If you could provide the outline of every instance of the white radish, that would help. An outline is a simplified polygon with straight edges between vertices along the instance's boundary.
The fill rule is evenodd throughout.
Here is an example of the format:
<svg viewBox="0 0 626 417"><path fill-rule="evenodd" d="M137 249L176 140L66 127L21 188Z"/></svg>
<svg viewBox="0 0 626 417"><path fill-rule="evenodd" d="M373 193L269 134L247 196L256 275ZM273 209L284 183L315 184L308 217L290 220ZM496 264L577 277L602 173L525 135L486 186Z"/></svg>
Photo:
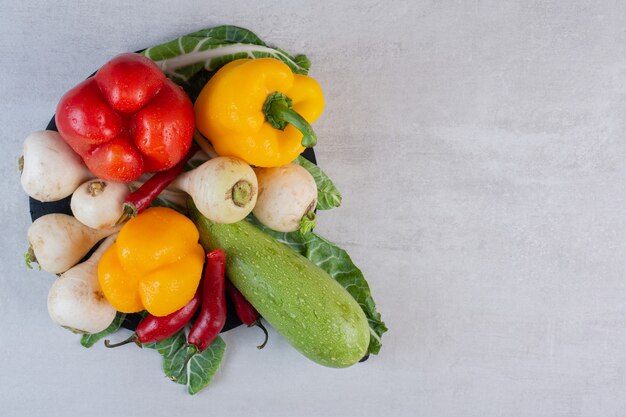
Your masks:
<svg viewBox="0 0 626 417"><path fill-rule="evenodd" d="M124 200L130 192L129 186L124 183L113 182L98 179L88 181L79 186L73 193L70 204L72 212L75 218L85 225L95 229L104 229L113 227L117 221L123 214L123 206Z"/></svg>
<svg viewBox="0 0 626 417"><path fill-rule="evenodd" d="M113 228L97 230L84 225L72 216L58 213L53 213L41 217L34 221L28 230L27 236L30 246L27 261L37 261L42 270L52 273L62 273L78 263L98 241L119 231L122 225Z"/></svg>
<svg viewBox="0 0 626 417"><path fill-rule="evenodd" d="M107 328L115 318L117 312L106 299L99 284L97 271L98 263L101 257L114 241L116 236L109 236L99 247L88 260L71 268L62 274L53 284L48 295L48 312L54 322L75 332L86 333L97 333Z"/></svg>
<svg viewBox="0 0 626 417"><path fill-rule="evenodd" d="M236 158L221 156L212 159L192 170L182 174L173 182L172 186L188 193L192 198L199 211L206 217L217 223L233 223L244 219L252 210L257 200L258 188L256 175L248 164Z"/></svg>
<svg viewBox="0 0 626 417"><path fill-rule="evenodd" d="M25 192L34 199L44 202L57 201L70 195L82 183L93 176L83 162L80 156L75 153L57 132L45 130L32 133L24 140L23 154L20 159L21 183Z"/></svg>
<svg viewBox="0 0 626 417"><path fill-rule="evenodd" d="M253 213L260 222L271 229L282 232L291 232L299 229L305 232L311 230L315 224L315 216L314 212L317 202L317 187L314 179L308 171L299 165L293 163L282 166L269 168L255 168L259 187L259 193Z"/></svg>

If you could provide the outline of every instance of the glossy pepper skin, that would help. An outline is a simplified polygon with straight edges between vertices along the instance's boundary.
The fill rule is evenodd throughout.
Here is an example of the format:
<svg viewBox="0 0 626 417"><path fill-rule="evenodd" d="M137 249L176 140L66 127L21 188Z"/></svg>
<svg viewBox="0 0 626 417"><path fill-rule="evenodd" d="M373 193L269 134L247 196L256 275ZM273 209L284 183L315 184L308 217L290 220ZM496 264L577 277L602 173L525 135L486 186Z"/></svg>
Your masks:
<svg viewBox="0 0 626 417"><path fill-rule="evenodd" d="M193 223L185 216L169 208L153 207L127 222L121 230L116 241L103 255L98 265L98 278L104 295L114 308L120 312L131 313L146 310L154 316L165 316L185 306L194 296L201 278L204 259L204 251L198 242L199 234Z"/></svg>
<svg viewBox="0 0 626 417"><path fill-rule="evenodd" d="M290 68L282 62L271 58L235 60L224 66L210 79L201 92L194 105L197 129L210 140L216 151L220 155L237 157L252 165L263 167L271 167L283 165L291 162L304 150L303 141L303 133L291 121L277 115L277 111L266 105L269 97L276 93L290 100L294 111L300 115L308 126L322 114L324 106L324 97L320 86L313 78L302 75L293 74ZM315 141L308 138L304 144L312 147Z"/></svg>
<svg viewBox="0 0 626 417"><path fill-rule="evenodd" d="M194 130L194 113L191 101L181 88L169 80L151 60L138 54L120 54L101 67L95 76L80 83L65 94L58 104L55 117L56 125L62 137L83 159L88 167L96 177L112 181L125 182L135 180L145 172L161 171L172 167L186 154L191 144Z"/></svg>
<svg viewBox="0 0 626 417"><path fill-rule="evenodd" d="M202 296L202 305L198 316L191 329L187 339L188 345L193 347L192 353L201 352L207 349L220 333L226 321L225 274L226 255L224 251L217 249L207 254L206 259L207 259L204 273Z"/></svg>
<svg viewBox="0 0 626 417"><path fill-rule="evenodd" d="M119 343L111 344L109 340L105 340L105 346L111 348L121 346L133 342L139 346L144 344L155 343L166 339L181 330L191 319L197 310L201 303L201 289L200 285L194 296L189 303L180 309L163 317L154 316L149 314L143 318L137 327L134 334L127 339Z"/></svg>
<svg viewBox="0 0 626 417"><path fill-rule="evenodd" d="M201 304L201 289L199 286L194 296L185 306L178 310L165 316L160 317L149 315L140 322L135 331L137 344L143 344L154 343L165 339L173 335L182 329L191 319Z"/></svg>
<svg viewBox="0 0 626 417"><path fill-rule="evenodd" d="M262 349L266 345L268 338L268 332L261 322L261 317L257 310L252 305L230 281L226 281L226 291L234 305L236 313L239 319L248 327L255 326L259 327L264 332L265 338L262 344L257 346L258 349Z"/></svg>

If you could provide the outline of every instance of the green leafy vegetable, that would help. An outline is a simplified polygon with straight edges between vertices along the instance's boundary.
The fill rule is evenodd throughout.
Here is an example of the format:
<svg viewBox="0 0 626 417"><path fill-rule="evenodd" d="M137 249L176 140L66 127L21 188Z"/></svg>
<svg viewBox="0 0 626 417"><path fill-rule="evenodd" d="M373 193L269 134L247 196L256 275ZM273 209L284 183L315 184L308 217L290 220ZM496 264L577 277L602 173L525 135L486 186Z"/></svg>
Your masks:
<svg viewBox="0 0 626 417"><path fill-rule="evenodd" d="M249 30L234 26L220 26L200 30L165 43L144 50L143 54L154 61L172 80L184 86L193 99L197 96L199 86L204 86L210 75L224 65L236 59L269 57L277 59L285 63L297 74L307 74L311 62L303 55L293 57L281 49L269 47L259 37Z"/></svg>
<svg viewBox="0 0 626 417"><path fill-rule="evenodd" d="M187 359L194 349L186 344L186 338L184 330L182 330L169 338L156 343L143 345L147 348L155 349L160 353L163 358L163 372L173 381L186 386L189 394L194 395L209 384L217 371L225 353L226 344L220 336L203 352L194 354L187 363Z"/></svg>
<svg viewBox="0 0 626 417"><path fill-rule="evenodd" d="M187 386L189 394L193 395L205 387L210 383L218 368L224 356L226 345L222 338L218 337L206 350L199 354L195 354L189 362L187 370L188 380Z"/></svg>
<svg viewBox="0 0 626 417"><path fill-rule="evenodd" d="M220 26L201 30L144 50L143 54L154 61L171 79L183 87L193 100L212 75L225 64L237 59L271 57L284 62L295 74L307 74L311 64L305 55L292 56L281 49L270 47L251 31L233 26ZM280 233L266 228L251 216L250 221L278 240L305 256L345 287L360 305L368 319L372 336L368 352L376 354L381 350L381 337L387 329L377 311L366 280L345 251L327 240L312 233ZM157 350L163 359L163 372L173 381L186 386L189 394L193 395L208 385L217 371L225 353L226 344L219 336L208 349L187 359L192 352L186 341L186 335L184 329L169 338L156 343L144 345L144 347ZM318 210L327 210L341 205L341 195L329 177L319 167L299 156L295 162L307 169L315 180L318 191ZM81 345L91 347L99 340L119 329L126 315L119 312L109 327L100 333L82 336ZM163 195L152 203L185 212L185 208L175 199ZM194 168L202 163L203 159L194 159L188 164L187 169Z"/></svg>
<svg viewBox="0 0 626 417"><path fill-rule="evenodd" d="M314 177L318 192L317 210L328 210L341 205L342 198L338 190L330 178L316 165L301 156L299 156L294 162L300 165L308 171Z"/></svg>
<svg viewBox="0 0 626 417"><path fill-rule="evenodd" d="M143 347L157 350L163 358L163 370L166 376L173 380L180 375L183 366L186 359L185 351L186 341L184 330L182 330L170 337L159 342L143 345Z"/></svg>
<svg viewBox="0 0 626 417"><path fill-rule="evenodd" d="M274 231L264 226L253 216L246 218L256 226L272 236L280 242L300 253L325 271L345 288L359 304L363 310L369 322L371 335L368 353L378 354L382 345L381 336L388 330L376 308L369 286L361 271L352 261L346 251L329 241L313 233L302 234L298 232L283 233Z"/></svg>
<svg viewBox="0 0 626 417"><path fill-rule="evenodd" d="M104 330L98 333L92 334L86 334L82 335L80 342L83 347L90 348L101 339L107 336L116 332L121 326L126 316L126 313L117 312L116 316L110 325Z"/></svg>

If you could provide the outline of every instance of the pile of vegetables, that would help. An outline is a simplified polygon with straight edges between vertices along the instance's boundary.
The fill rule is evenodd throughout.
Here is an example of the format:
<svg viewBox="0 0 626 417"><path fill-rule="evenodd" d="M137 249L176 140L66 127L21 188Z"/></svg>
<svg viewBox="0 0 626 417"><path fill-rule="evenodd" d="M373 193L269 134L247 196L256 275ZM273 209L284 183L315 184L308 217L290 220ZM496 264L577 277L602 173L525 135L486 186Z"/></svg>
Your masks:
<svg viewBox="0 0 626 417"><path fill-rule="evenodd" d="M303 55L293 57L280 49L269 47L251 31L229 25L201 30L136 54L121 54L102 66L95 74L63 95L56 109L56 129L36 132L26 138L20 163L22 187L38 203L67 202L73 216L55 212L37 218L28 230L27 266L37 262L42 270L57 275L48 295L48 310L54 322L81 335L81 344L88 348L125 326L135 330L129 338L118 342L105 339L107 348L131 343L158 351L163 357L163 371L173 381L185 385L193 395L210 383L224 355L226 344L220 336L229 314L226 299L230 298L241 323L262 328L267 343L266 321L303 355L322 365L337 368L350 366L380 351L385 328L364 277L345 251L312 232L318 211L339 207L342 198L331 180L317 166L300 155L319 141L311 125L322 113L325 101L319 84L307 75L311 62ZM140 320L131 327L132 317Z"/></svg>

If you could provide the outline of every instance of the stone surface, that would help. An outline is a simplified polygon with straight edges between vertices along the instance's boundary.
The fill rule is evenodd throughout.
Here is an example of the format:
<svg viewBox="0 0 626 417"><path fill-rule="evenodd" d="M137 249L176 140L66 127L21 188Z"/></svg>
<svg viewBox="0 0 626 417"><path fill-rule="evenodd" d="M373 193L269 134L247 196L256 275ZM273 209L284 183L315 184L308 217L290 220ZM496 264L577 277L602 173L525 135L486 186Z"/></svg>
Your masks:
<svg viewBox="0 0 626 417"><path fill-rule="evenodd" d="M625 177L626 95L626 4L612 1L594 2L488 1L472 2L398 1L306 2L301 0L269 4L249 0L236 2L83 2L30 0L21 2L4 1L0 17L1 211L3 237L0 241L0 407L6 416L126 415L331 416L619 416L626 407L626 255ZM227 23L248 27L271 44L312 58L312 74L324 87L328 107L317 124L319 161L343 192L344 203L340 209L319 215L319 233L344 246L366 275L389 330L380 356L346 370L328 370L304 359L272 331L267 349L257 352L260 332L241 328L224 335L229 351L211 387L192 399L162 376L158 354L127 346L115 351L81 348L76 337L51 323L46 310L46 296L54 277L24 268L25 235L29 222L27 199L20 189L16 161L27 133L45 127L61 94L118 52L137 50L200 28Z"/></svg>

